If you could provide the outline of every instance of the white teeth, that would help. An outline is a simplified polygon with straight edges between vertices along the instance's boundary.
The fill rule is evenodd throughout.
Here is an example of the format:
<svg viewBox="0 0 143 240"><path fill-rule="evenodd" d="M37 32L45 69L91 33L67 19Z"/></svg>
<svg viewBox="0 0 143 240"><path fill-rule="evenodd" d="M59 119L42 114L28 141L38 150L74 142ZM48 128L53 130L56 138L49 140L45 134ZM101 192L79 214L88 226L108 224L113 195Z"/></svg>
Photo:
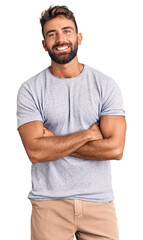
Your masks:
<svg viewBox="0 0 143 240"><path fill-rule="evenodd" d="M67 47L60 47L62 48L57 48L57 50L63 50L69 48Z"/></svg>

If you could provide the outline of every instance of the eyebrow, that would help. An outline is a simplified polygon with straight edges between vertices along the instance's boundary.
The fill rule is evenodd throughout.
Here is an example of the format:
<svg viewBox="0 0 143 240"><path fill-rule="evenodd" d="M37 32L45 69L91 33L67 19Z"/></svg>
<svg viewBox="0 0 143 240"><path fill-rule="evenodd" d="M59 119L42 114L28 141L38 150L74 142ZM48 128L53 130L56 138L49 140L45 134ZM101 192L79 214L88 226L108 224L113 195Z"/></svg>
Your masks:
<svg viewBox="0 0 143 240"><path fill-rule="evenodd" d="M66 27L61 28L64 29L70 29L74 30L72 27L68 26ZM46 34L46 36L51 32L56 32L56 30L49 30Z"/></svg>

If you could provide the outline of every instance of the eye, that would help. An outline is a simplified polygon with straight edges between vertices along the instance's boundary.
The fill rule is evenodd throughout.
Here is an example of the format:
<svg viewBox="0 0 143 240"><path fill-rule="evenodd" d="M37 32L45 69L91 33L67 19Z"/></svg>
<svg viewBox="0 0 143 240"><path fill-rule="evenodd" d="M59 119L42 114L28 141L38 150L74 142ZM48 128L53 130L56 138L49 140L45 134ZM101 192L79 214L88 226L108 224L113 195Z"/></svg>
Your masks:
<svg viewBox="0 0 143 240"><path fill-rule="evenodd" d="M68 33L70 32L70 30L66 30L63 32Z"/></svg>
<svg viewBox="0 0 143 240"><path fill-rule="evenodd" d="M55 36L55 33L52 33L47 36L49 37Z"/></svg>

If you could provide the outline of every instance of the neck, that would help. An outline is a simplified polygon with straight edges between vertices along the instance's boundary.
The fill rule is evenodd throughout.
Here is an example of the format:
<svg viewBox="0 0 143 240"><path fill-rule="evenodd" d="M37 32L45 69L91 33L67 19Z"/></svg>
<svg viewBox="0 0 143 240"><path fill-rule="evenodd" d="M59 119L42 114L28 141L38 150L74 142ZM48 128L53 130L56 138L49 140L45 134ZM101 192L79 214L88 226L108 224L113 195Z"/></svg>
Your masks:
<svg viewBox="0 0 143 240"><path fill-rule="evenodd" d="M79 63L77 57L77 55L72 61L66 64L58 64L53 61L51 62L51 66L49 68L50 72L55 76L61 78L72 78L78 76L82 71L84 67L83 64Z"/></svg>

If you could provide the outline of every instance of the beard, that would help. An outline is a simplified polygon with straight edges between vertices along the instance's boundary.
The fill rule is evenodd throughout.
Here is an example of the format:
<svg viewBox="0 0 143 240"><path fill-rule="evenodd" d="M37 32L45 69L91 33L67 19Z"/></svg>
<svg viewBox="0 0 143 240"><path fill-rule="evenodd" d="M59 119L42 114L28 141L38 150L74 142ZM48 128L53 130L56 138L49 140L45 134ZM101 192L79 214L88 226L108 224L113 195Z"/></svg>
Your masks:
<svg viewBox="0 0 143 240"><path fill-rule="evenodd" d="M71 49L71 51L69 52L56 52L56 54L53 50L52 52L47 46L47 50L49 54L49 55L53 61L59 64L64 64L68 63L73 59L74 59L77 54L78 48L78 41L77 39L75 43L73 48L72 44L70 44L68 45ZM66 45L68 44L55 44L57 45L52 48L54 48L62 46L68 46Z"/></svg>

